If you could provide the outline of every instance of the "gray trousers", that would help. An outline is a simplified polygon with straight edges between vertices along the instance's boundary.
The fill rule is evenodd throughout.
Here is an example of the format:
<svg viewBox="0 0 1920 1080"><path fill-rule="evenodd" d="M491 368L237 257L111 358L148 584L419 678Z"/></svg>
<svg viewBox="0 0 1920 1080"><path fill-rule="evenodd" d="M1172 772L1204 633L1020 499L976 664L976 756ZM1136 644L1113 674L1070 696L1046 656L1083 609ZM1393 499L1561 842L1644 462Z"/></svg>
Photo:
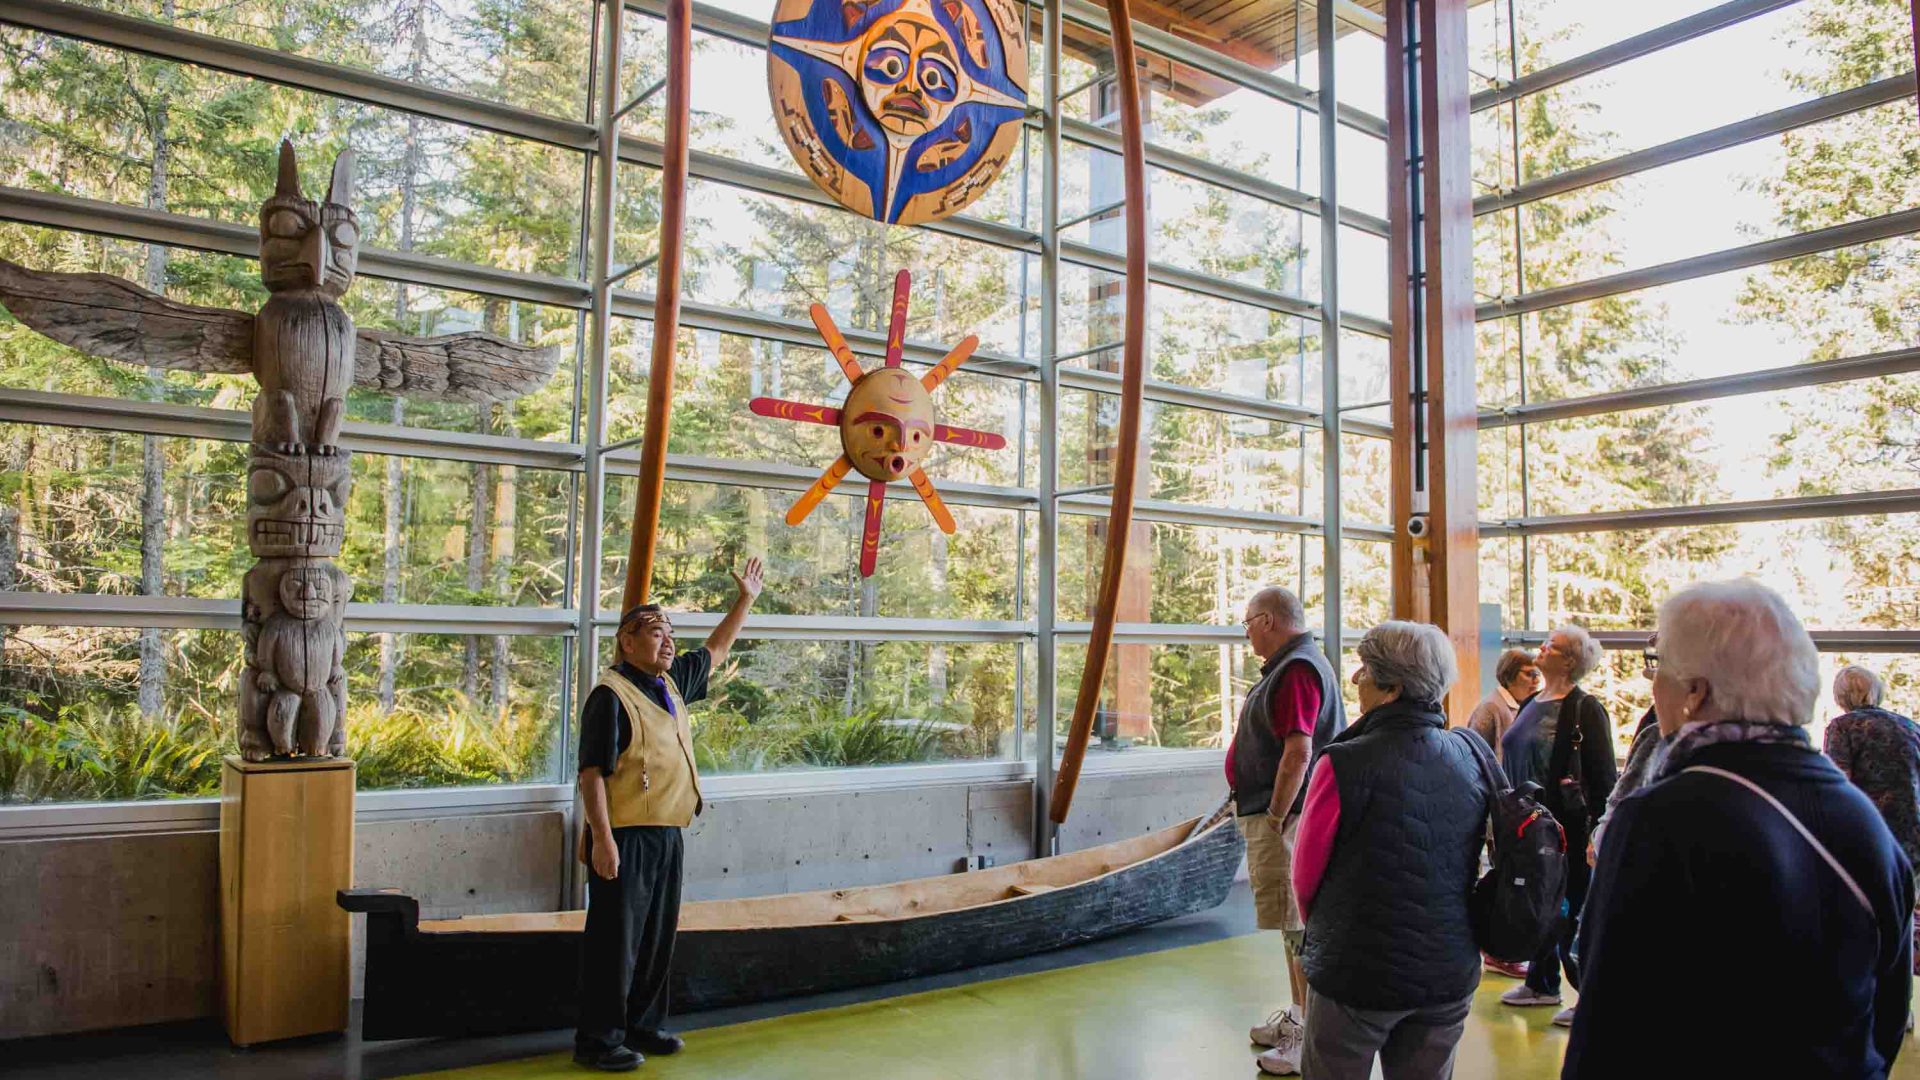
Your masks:
<svg viewBox="0 0 1920 1080"><path fill-rule="evenodd" d="M1348 1007L1309 988L1301 1080L1369 1080L1377 1054L1386 1080L1448 1080L1452 1075L1456 1048L1472 1001L1471 995L1450 1003L1413 1010L1367 1010Z"/></svg>

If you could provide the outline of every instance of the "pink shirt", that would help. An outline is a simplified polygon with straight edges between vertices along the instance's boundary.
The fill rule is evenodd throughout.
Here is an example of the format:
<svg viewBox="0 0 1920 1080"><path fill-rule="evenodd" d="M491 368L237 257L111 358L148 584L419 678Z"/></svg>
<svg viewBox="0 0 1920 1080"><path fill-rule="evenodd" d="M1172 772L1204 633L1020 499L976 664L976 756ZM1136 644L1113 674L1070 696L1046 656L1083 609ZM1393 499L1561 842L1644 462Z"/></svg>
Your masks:
<svg viewBox="0 0 1920 1080"><path fill-rule="evenodd" d="M1316 765L1310 779L1294 850L1292 868L1292 882L1302 919L1306 917L1324 877L1331 855L1340 817L1340 801L1332 761L1323 758Z"/></svg>
<svg viewBox="0 0 1920 1080"><path fill-rule="evenodd" d="M1288 735L1298 733L1312 736L1321 706L1321 694L1317 676L1311 664L1303 660L1296 660L1282 669L1279 682L1270 698L1271 722L1276 737L1284 741ZM1230 786L1235 782L1234 747L1229 743L1225 763L1226 774Z"/></svg>

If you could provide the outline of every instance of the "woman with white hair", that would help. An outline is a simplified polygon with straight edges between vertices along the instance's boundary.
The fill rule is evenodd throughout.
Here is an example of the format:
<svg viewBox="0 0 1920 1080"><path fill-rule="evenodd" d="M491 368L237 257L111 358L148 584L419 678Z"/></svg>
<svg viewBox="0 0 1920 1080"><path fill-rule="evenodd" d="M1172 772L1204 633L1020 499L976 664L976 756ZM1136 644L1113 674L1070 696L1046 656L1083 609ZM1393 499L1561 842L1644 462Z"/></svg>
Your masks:
<svg viewBox="0 0 1920 1080"><path fill-rule="evenodd" d="M1614 808L1579 936L1583 995L1561 1075L1570 1078L1744 1076L1885 1077L1902 1043L1912 983L1910 922L1914 892L1911 866L1870 801L1824 756L1814 751L1805 730L1819 691L1815 649L1803 626L1775 592L1745 580L1689 586L1666 600L1659 613L1659 654L1653 690L1658 724L1669 740L1653 782ZM1648 1042L1649 1022L1684 1026L1697 1036Z"/></svg>
<svg viewBox="0 0 1920 1080"><path fill-rule="evenodd" d="M1877 674L1866 668L1849 664L1837 673L1832 686L1833 699L1843 713L1827 723L1824 752L1874 804L1909 860L1920 867L1920 731L1911 719L1880 707L1885 689Z"/></svg>
<svg viewBox="0 0 1920 1080"><path fill-rule="evenodd" d="M1540 801L1553 814L1565 831L1567 858L1566 908L1556 930L1530 962L1525 981L1501 995L1503 1004L1522 1007L1560 1004L1562 964L1569 982L1578 990L1580 982L1573 949L1575 933L1592 872L1583 855L1618 778L1610 720L1603 704L1577 685L1603 660L1603 649L1584 628L1569 624L1554 630L1539 650L1535 663L1544 679L1542 689L1523 703L1501 746L1501 763L1515 788L1530 781L1541 786ZM1572 1009L1561 1009L1552 1019L1563 1026L1572 1022Z"/></svg>
<svg viewBox="0 0 1920 1080"><path fill-rule="evenodd" d="M1858 665L1847 665L1837 673L1832 686L1833 699L1843 713L1827 723L1824 752L1875 805L1899 845L1920 874L1920 731L1910 719L1881 707L1885 685L1873 671ZM1920 945L1920 923L1916 923L1916 940ZM1920 955L1916 955L1915 964L1920 968Z"/></svg>
<svg viewBox="0 0 1920 1080"><path fill-rule="evenodd" d="M1294 856L1292 880L1305 921L1303 964L1309 991L1301 1069L1311 1080L1367 1080L1377 1055L1388 1080L1444 1080L1452 1074L1454 1054L1479 978L1481 959L1469 922L1468 901L1476 876L1489 794L1467 732L1452 734L1438 703L1458 676L1451 643L1440 630L1421 623L1386 622L1368 631L1356 649L1361 665L1352 677L1364 715L1325 747L1312 773Z"/></svg>

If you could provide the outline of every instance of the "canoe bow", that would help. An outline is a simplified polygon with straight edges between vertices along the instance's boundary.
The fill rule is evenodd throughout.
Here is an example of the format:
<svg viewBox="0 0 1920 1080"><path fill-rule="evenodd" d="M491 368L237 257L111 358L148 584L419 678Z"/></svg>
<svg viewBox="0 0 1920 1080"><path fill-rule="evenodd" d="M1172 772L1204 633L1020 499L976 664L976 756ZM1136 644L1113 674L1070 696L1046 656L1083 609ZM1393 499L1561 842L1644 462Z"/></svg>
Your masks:
<svg viewBox="0 0 1920 1080"><path fill-rule="evenodd" d="M1144 352L1147 307L1146 190L1142 120L1129 0L1107 0L1119 93L1126 230L1124 346L1120 422L1104 561L1085 665L1050 804L1050 818L1056 825L1066 821L1084 758L1114 636L1118 602L1132 524L1135 482L1137 475L1145 365Z"/></svg>

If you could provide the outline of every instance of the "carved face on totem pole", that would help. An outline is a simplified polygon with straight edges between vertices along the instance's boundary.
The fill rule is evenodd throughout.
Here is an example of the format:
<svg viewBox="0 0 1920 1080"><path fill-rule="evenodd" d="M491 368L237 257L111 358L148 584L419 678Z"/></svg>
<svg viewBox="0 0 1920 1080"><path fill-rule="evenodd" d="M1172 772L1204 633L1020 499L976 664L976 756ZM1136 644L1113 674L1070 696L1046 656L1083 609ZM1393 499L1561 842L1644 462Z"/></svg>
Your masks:
<svg viewBox="0 0 1920 1080"><path fill-rule="evenodd" d="M264 446L254 446L249 472L248 538L251 551L259 558L310 557L332 558L339 554L344 536L345 506L351 480L350 459L347 455L283 454Z"/></svg>
<svg viewBox="0 0 1920 1080"><path fill-rule="evenodd" d="M302 565L287 570L281 574L278 583L278 593L282 610L292 617L302 621L313 621L330 614L334 605L334 574L325 565Z"/></svg>
<svg viewBox="0 0 1920 1080"><path fill-rule="evenodd" d="M886 482L902 479L923 461L934 442L934 404L918 377L901 368L882 368L865 373L851 389L841 412L840 429L844 451L856 470L870 479Z"/></svg>
<svg viewBox="0 0 1920 1080"><path fill-rule="evenodd" d="M313 288L337 300L351 284L356 273L359 232L356 213L350 207L353 163L352 150L343 151L335 161L325 202L317 202L301 194L296 157L291 144L282 144L276 192L260 207L261 279L269 292Z"/></svg>

